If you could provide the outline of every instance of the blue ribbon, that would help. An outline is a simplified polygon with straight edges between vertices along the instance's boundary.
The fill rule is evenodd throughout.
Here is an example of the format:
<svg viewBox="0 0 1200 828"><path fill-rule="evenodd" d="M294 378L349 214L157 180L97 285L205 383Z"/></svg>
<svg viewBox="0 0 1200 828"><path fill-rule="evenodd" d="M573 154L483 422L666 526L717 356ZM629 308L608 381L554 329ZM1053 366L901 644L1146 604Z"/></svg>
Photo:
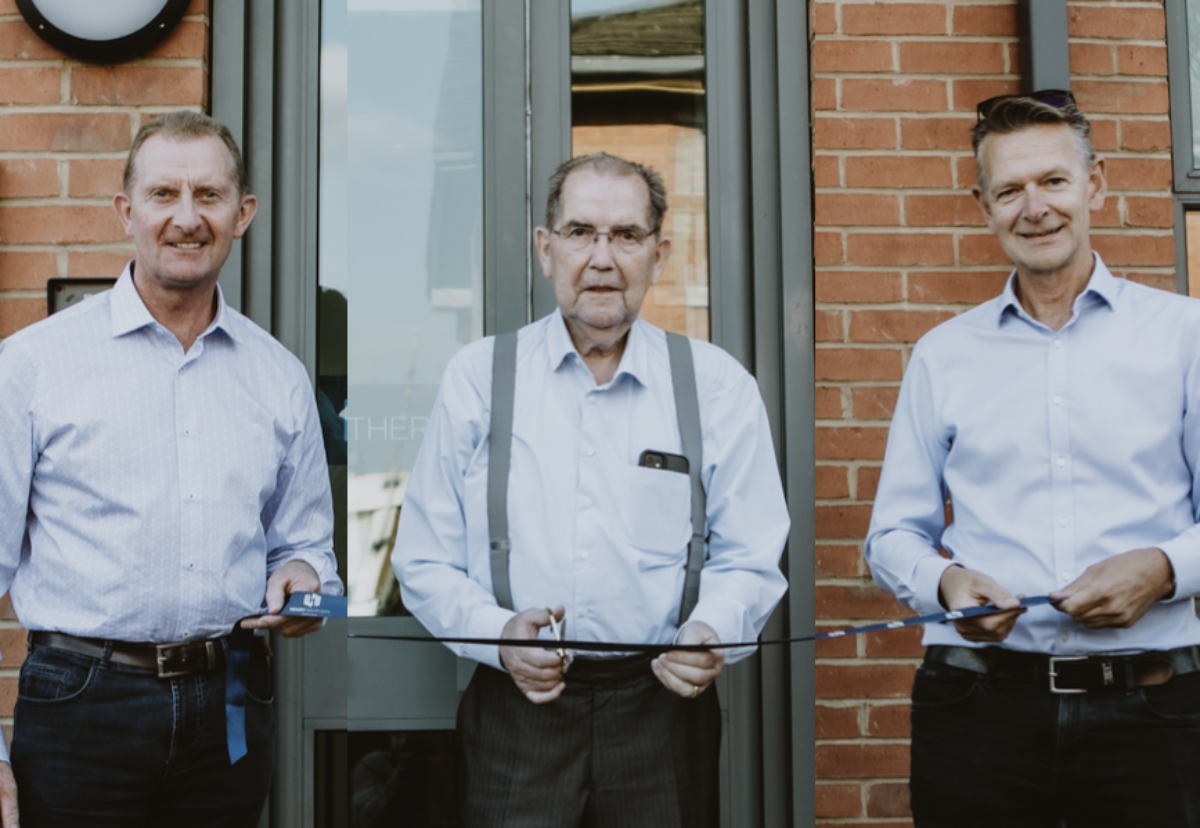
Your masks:
<svg viewBox="0 0 1200 828"><path fill-rule="evenodd" d="M243 630L236 630L226 640L226 662L225 701L227 745L231 766L248 753L245 722L246 684L250 655L250 646L254 636Z"/></svg>

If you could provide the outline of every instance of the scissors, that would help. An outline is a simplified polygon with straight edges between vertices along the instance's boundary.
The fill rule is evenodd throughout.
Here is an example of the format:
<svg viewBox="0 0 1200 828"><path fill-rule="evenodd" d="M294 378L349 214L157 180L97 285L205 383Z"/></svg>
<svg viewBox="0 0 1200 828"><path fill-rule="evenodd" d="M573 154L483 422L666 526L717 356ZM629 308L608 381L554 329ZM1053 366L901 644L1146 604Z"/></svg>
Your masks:
<svg viewBox="0 0 1200 828"><path fill-rule="evenodd" d="M566 624L566 619L564 618L561 624L556 620L553 609L547 607L546 610L548 614L551 630L556 640L560 642L564 640ZM573 658L571 654L563 647L559 647L556 651L559 656L562 660L562 673L565 675Z"/></svg>

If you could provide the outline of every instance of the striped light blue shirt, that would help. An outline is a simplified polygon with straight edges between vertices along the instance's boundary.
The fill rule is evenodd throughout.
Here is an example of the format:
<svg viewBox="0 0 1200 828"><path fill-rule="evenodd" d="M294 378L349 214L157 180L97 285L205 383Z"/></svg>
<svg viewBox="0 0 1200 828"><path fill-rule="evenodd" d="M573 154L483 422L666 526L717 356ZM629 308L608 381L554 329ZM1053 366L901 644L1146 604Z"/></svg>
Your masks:
<svg viewBox="0 0 1200 828"><path fill-rule="evenodd" d="M1091 280L1075 302L1071 319L1057 332L1031 318L1014 295L1012 276L1002 295L935 328L917 344L907 368L891 430L865 551L875 581L921 614L939 611L938 583L950 561L937 554L940 545L961 565L987 573L1013 594L1042 595L1070 584L1092 565L1133 549L1159 547L1171 559L1177 586L1173 599L1155 604L1131 629L1089 629L1048 605L1024 613L1002 646L1017 650L1066 655L1167 649L1200 643L1200 625L1190 601L1200 586L1200 302L1115 278L1097 255ZM949 624L926 627L925 644L969 645ZM944 504L948 493L953 506L953 522L945 526Z"/></svg>
<svg viewBox="0 0 1200 828"><path fill-rule="evenodd" d="M9 589L16 612L25 628L142 642L174 642L217 637L263 605L267 576L282 563L299 558L315 567L326 593L342 593L332 549L332 502L314 394L302 364L271 336L219 300L215 319L185 355L177 338L152 318L132 283L131 264L111 290L27 328L0 343L0 592Z"/></svg>

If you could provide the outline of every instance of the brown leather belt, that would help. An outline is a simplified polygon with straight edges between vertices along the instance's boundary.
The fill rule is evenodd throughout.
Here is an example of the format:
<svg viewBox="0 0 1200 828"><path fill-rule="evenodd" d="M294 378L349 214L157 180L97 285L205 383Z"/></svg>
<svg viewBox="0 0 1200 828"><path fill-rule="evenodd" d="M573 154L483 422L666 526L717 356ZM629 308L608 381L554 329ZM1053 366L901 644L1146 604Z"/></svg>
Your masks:
<svg viewBox="0 0 1200 828"><path fill-rule="evenodd" d="M80 637L58 632L35 631L29 634L30 646L45 646L97 659L104 658L107 647L111 644L110 661L154 672L158 678L171 678L224 669L225 663L225 647L221 638L179 644L159 645ZM252 651L267 653L267 639L255 636Z"/></svg>
<svg viewBox="0 0 1200 828"><path fill-rule="evenodd" d="M1111 690L1125 691L1136 687L1164 684L1174 676L1200 671L1200 647L1193 646L1164 651L1149 651L1126 656L1103 655L1087 656L1049 656L1044 654L1015 651L996 647L974 648L954 646L930 646L926 654L926 661L943 664L1001 679L1042 685L1052 693L1081 693Z"/></svg>

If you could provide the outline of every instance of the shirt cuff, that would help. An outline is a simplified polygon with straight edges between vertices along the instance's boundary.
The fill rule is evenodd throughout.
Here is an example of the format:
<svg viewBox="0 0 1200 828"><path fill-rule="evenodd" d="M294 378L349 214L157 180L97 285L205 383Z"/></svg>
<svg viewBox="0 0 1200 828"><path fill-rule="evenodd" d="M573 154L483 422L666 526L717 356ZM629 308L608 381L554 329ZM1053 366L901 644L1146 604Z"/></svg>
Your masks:
<svg viewBox="0 0 1200 828"><path fill-rule="evenodd" d="M721 643L736 642L742 640L741 613L734 610L734 608L714 598L700 600L691 614L677 632L673 643L678 643L683 629L689 624L695 622L703 622L713 629ZM755 651L757 647L725 648L725 663L732 663L745 658Z"/></svg>
<svg viewBox="0 0 1200 828"><path fill-rule="evenodd" d="M501 638L505 626L517 613L494 604L481 604L472 615L464 637L497 639ZM494 645L463 645L461 655L506 673L499 656L499 647Z"/></svg>
<svg viewBox="0 0 1200 828"><path fill-rule="evenodd" d="M1197 554L1195 537L1189 532L1155 547L1164 553L1172 566L1175 584L1174 594L1163 602L1170 602L1183 599L1188 599L1200 594L1200 555Z"/></svg>
<svg viewBox="0 0 1200 828"><path fill-rule="evenodd" d="M5 740L2 732L0 732L0 762L10 763L11 765L8 747Z"/></svg>
<svg viewBox="0 0 1200 828"><path fill-rule="evenodd" d="M938 555L931 555L922 559L916 566L913 581L913 599L911 607L919 615L926 615L946 610L939 599L940 580L948 567L959 564Z"/></svg>
<svg viewBox="0 0 1200 828"><path fill-rule="evenodd" d="M278 563L272 570L276 569L289 561L298 560L309 564L315 571L321 584L321 593L329 595L340 595L345 594L343 584L336 571L336 565L330 556L322 553L298 551Z"/></svg>

